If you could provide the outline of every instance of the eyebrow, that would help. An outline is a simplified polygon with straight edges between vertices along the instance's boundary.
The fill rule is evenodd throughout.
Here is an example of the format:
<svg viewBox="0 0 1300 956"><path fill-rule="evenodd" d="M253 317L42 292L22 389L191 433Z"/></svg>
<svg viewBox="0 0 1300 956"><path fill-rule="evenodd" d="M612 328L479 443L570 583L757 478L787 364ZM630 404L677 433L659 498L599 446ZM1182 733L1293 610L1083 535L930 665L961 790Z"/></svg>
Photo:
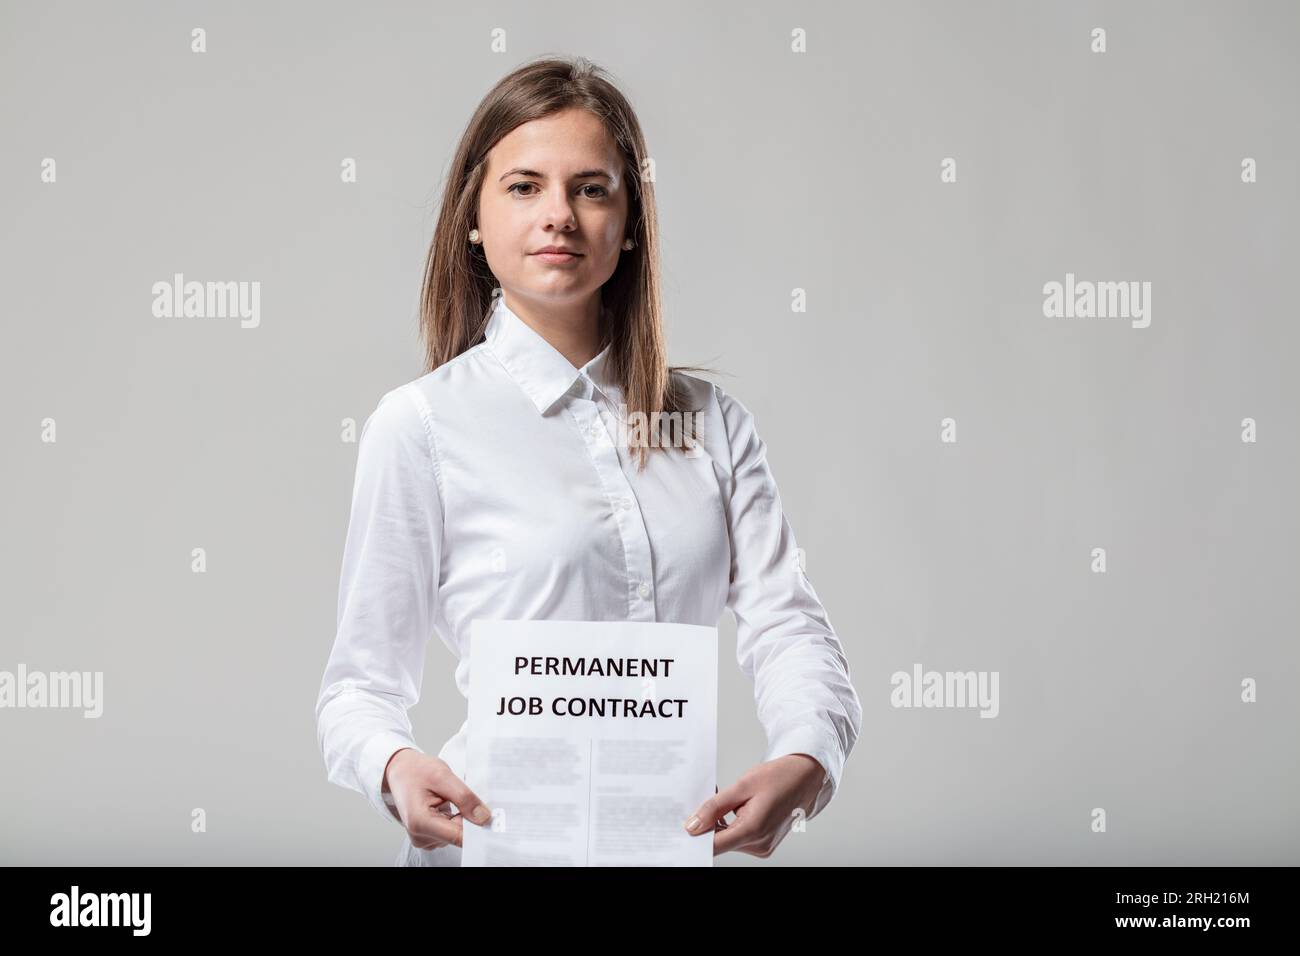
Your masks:
<svg viewBox="0 0 1300 956"><path fill-rule="evenodd" d="M542 179L546 178L545 174L534 170L523 168L514 168L500 176L499 181L516 174ZM573 175L571 179L588 178L602 178L612 181L612 177L606 172L598 169L583 170Z"/></svg>

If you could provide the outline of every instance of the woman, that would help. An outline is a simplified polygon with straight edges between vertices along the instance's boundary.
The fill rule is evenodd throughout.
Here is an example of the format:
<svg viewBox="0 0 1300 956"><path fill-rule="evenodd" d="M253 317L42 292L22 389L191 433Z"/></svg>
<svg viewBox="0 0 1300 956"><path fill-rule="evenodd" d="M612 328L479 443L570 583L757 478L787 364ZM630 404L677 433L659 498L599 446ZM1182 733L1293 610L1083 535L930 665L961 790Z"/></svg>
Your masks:
<svg viewBox="0 0 1300 956"><path fill-rule="evenodd" d="M428 349L425 375L386 393L363 425L339 594L338 631L317 702L318 737L330 781L363 793L378 812L404 827L397 865L459 865L464 823L488 824L491 812L463 782L466 724L433 757L416 747L406 710L419 699L427 639L435 632L457 658L456 686L467 695L469 623L475 619L670 621L715 626L725 606L737 617L737 660L755 685L756 708L769 738L765 760L699 808L683 825L715 847L767 857L801 814L812 818L832 799L862 717L841 645L803 569L751 413L717 386L666 365L660 310L658 228L646 143L632 108L601 71L581 58L528 63L503 79L479 105L456 151L427 263L420 324Z"/></svg>

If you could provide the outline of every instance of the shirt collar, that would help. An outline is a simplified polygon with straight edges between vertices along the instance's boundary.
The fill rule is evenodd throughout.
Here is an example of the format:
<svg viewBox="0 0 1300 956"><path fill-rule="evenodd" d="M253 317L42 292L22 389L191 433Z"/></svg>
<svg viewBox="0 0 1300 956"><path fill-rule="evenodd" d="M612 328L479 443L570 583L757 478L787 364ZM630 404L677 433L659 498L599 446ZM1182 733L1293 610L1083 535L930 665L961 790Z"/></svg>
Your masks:
<svg viewBox="0 0 1300 956"><path fill-rule="evenodd" d="M589 398L593 389L612 401L618 401L619 387L609 377L609 344L580 369L574 367L569 360L505 304L504 295L498 295L485 329L485 340L488 346L542 414L572 388L576 394Z"/></svg>

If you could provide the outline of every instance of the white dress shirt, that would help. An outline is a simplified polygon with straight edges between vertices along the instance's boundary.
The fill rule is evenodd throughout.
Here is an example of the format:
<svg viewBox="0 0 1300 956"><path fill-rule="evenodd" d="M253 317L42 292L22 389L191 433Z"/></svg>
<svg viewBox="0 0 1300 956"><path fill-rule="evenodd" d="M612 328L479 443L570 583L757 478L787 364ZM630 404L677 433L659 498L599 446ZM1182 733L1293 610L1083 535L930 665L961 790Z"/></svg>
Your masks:
<svg viewBox="0 0 1300 956"><path fill-rule="evenodd" d="M738 666L753 681L757 713L769 741L763 760L800 752L816 758L826 771L810 819L832 799L860 729L861 709L840 642L803 568L751 412L715 384L680 373L692 408L701 408L699 447L687 458L680 450L653 450L642 473L635 455L616 441L622 390L604 374L608 347L579 370L496 297L483 341L431 372L384 394L362 427L339 589L337 631L316 704L318 739L330 782L361 792L384 818L401 823L381 785L387 761L399 748L416 747L407 711L420 697L427 641L435 632L456 658L455 683L468 696L470 622L477 619L680 622L714 627L726 607L736 616ZM459 865L460 847L415 850L404 832L397 865ZM467 721L437 753L463 780Z"/></svg>

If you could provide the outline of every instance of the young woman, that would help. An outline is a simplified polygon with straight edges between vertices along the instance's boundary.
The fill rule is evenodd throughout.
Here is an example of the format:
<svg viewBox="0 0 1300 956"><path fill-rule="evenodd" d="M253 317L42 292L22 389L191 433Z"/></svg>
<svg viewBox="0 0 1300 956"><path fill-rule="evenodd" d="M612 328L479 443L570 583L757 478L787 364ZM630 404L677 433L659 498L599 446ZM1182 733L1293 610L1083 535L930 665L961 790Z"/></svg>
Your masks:
<svg viewBox="0 0 1300 956"><path fill-rule="evenodd" d="M378 812L405 830L397 865L459 865L464 824L487 825L491 811L463 782L466 724L432 757L415 745L407 711L419 699L427 641L435 632L457 658L456 685L467 695L470 622L477 618L545 620L635 620L715 625L725 607L736 616L738 664L754 684L758 715L769 737L765 759L697 809L682 825L715 847L767 857L800 816L813 817L831 800L860 729L861 711L840 642L803 569L752 414L722 388L666 364L660 302L660 259L654 188L645 140L632 107L601 70L581 59L533 61L505 77L481 102L462 137L449 173L423 284L421 328L427 347L426 374L384 394L363 425L339 591L338 629L315 711L328 780L363 793Z"/></svg>

